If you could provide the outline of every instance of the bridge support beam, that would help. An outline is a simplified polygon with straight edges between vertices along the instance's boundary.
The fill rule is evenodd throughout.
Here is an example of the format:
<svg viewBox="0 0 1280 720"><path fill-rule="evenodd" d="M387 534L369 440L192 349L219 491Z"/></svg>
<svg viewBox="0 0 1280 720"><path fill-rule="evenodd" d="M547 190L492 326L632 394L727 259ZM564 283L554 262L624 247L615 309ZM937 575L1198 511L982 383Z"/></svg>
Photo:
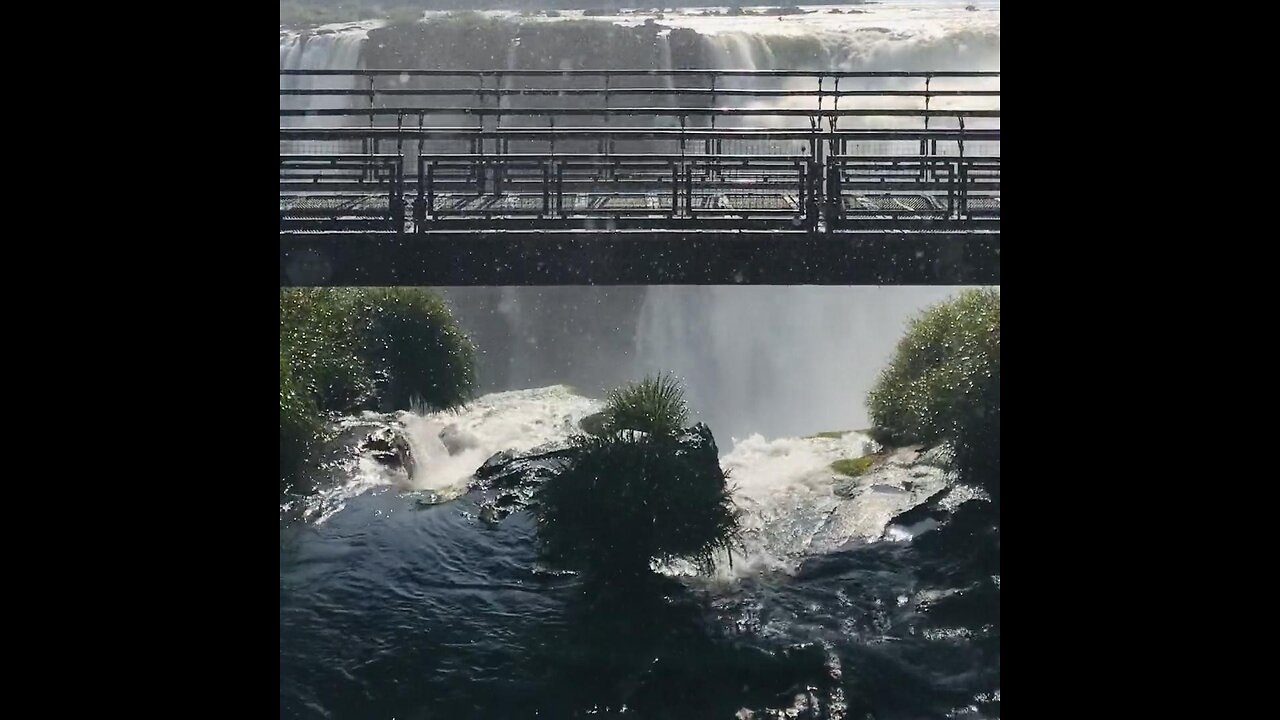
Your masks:
<svg viewBox="0 0 1280 720"><path fill-rule="evenodd" d="M911 285L995 285L1000 283L1000 238L998 232L860 232L856 233L659 231L636 232L444 232L397 236L393 233L280 233L281 286L426 286L706 284Z"/></svg>

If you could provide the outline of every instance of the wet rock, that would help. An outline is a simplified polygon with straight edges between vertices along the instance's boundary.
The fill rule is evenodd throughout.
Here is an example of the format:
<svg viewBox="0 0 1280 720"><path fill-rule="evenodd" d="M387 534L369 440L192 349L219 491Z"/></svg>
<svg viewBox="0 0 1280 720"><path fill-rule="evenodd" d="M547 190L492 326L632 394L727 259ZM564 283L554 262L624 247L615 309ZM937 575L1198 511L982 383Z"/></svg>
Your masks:
<svg viewBox="0 0 1280 720"><path fill-rule="evenodd" d="M561 468L574 451L570 448L537 449L526 454L518 454L507 451L496 453L476 470L472 489L484 492L489 496L481 505L481 520L496 523L512 513L523 509L529 505L537 487Z"/></svg>
<svg viewBox="0 0 1280 720"><path fill-rule="evenodd" d="M542 483L568 466L583 450L573 447L544 447L521 454L505 451L494 454L475 471L471 488L489 494L482 506L491 508L490 517L497 519L528 507L536 490ZM678 454L684 462L719 467L719 454L709 427L700 423L675 434L680 447Z"/></svg>
<svg viewBox="0 0 1280 720"><path fill-rule="evenodd" d="M495 474L505 465L515 458L515 454L509 451L500 451L487 459L475 473L476 477L482 479L486 479L491 477Z"/></svg>
<svg viewBox="0 0 1280 720"><path fill-rule="evenodd" d="M951 513L940 503L952 491L949 486L934 494L918 505L896 516L889 523L890 527L894 525L905 527L909 527L928 520L942 522L949 518Z"/></svg>
<svg viewBox="0 0 1280 720"><path fill-rule="evenodd" d="M475 473L479 486L503 489L513 489L544 479L560 467L573 452L570 447L517 455L508 451L500 452L489 458Z"/></svg>
<svg viewBox="0 0 1280 720"><path fill-rule="evenodd" d="M360 452L368 455L377 462L389 467L401 469L412 475L414 464L414 460L409 442L397 429L387 427L376 430L368 435L358 446Z"/></svg>

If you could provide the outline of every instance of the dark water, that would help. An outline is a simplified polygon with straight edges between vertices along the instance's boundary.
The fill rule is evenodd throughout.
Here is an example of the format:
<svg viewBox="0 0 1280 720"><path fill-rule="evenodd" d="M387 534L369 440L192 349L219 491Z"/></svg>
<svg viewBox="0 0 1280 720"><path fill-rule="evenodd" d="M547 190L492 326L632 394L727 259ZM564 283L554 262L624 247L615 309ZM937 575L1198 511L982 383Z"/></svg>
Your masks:
<svg viewBox="0 0 1280 720"><path fill-rule="evenodd" d="M954 717L999 718L999 535L987 503L968 503L946 526L907 543L875 543L807 560L795 576L761 574L728 586L664 579L642 592L585 594L578 578L539 571L533 549L534 526L528 514L518 513L493 526L478 520L475 495L426 507L414 496L386 488L364 493L321 525L299 524L281 530L281 718L366 719L578 717L732 718L744 707L765 718L790 707L794 716L889 720Z"/></svg>

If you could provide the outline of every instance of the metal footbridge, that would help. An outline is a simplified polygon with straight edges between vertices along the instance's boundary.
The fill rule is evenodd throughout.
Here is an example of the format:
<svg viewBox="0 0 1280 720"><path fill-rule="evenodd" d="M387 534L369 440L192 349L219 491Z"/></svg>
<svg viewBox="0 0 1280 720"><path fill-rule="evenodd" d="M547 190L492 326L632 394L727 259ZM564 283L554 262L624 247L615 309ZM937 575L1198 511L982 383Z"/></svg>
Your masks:
<svg viewBox="0 0 1280 720"><path fill-rule="evenodd" d="M999 73L738 71L688 70L492 70L280 70L280 236L282 285L463 285L735 283L793 284L999 284L1000 205Z"/></svg>

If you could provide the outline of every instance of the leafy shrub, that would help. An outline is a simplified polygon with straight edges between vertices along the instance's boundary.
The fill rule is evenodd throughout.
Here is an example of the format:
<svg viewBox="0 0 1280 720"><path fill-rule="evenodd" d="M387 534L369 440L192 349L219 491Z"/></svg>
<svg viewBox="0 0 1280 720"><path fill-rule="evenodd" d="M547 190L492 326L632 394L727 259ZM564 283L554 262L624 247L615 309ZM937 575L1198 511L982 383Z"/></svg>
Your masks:
<svg viewBox="0 0 1280 720"><path fill-rule="evenodd" d="M951 442L955 452L955 465L966 479L983 485L997 497L999 488L1000 379L1000 297L998 289L969 290L948 301L929 308L911 323L894 356L867 398L873 422L897 444Z"/></svg>
<svg viewBox="0 0 1280 720"><path fill-rule="evenodd" d="M611 432L631 430L658 435L671 435L685 426L688 420L688 410L681 385L671 375L661 375L612 391L605 405L606 431Z"/></svg>
<svg viewBox="0 0 1280 720"><path fill-rule="evenodd" d="M540 487L535 498L539 544L545 558L557 565L579 570L594 578L644 578L654 561L691 560L703 571L712 569L720 552L728 552L737 540L737 517L711 432L704 424L681 430L678 426L688 418L680 387L675 381L661 377L613 392L605 410L610 415L606 431L598 435L574 437L572 459Z"/></svg>
<svg viewBox="0 0 1280 720"><path fill-rule="evenodd" d="M467 336L459 329L443 301L429 290L418 288L372 289L282 289L280 299L280 390L282 478L299 467L306 454L320 441L324 413L351 413L365 408L408 409L416 404L445 409L462 404L471 394L475 383L474 350Z"/></svg>

